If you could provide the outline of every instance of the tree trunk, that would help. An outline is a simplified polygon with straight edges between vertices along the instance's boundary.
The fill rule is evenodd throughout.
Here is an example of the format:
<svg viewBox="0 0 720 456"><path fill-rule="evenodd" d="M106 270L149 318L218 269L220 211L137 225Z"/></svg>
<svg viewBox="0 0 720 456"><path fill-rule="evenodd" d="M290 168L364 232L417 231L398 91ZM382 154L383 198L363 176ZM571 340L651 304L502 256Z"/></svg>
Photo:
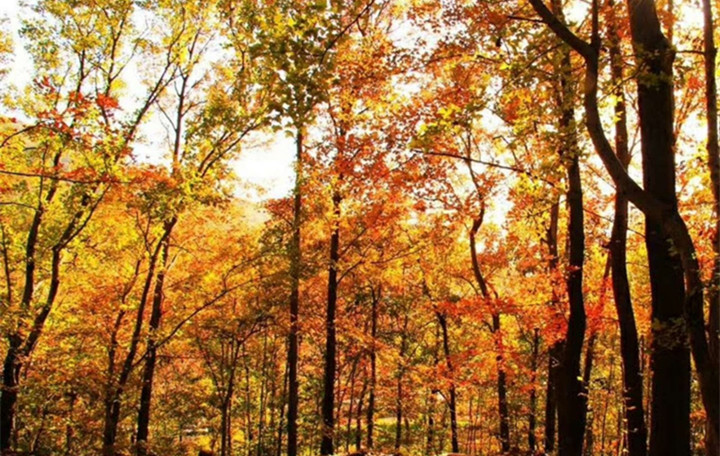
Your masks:
<svg viewBox="0 0 720 456"><path fill-rule="evenodd" d="M449 339L446 316L440 312L436 312L437 317L441 328L442 334L443 348L446 364L450 377L449 396L450 394L449 406L451 430L451 445L453 453L458 453L459 451L456 403L456 391L454 379L454 371L450 355Z"/></svg>
<svg viewBox="0 0 720 456"><path fill-rule="evenodd" d="M138 456L146 456L148 452L148 443L152 393L157 357L157 338L163 311L162 306L164 298L164 282L167 270L171 234L177 220L175 216L165 223L162 249L161 266L156 279L153 294L152 309L149 324L149 332L142 381L140 404L137 421L137 435L136 440Z"/></svg>
<svg viewBox="0 0 720 456"><path fill-rule="evenodd" d="M679 257L671 251L671 246L661 224L647 216L645 229L652 297L653 343L651 362L653 373L650 451L651 456L668 455L688 455L690 434L690 361L686 338L687 330L685 321L683 267ZM642 144L644 189L660 201L676 209L674 147L674 125L673 68L674 52L661 30L654 3L649 1L628 0L632 38L641 73L637 78L639 116Z"/></svg>
<svg viewBox="0 0 720 456"><path fill-rule="evenodd" d="M330 253L328 273L328 284L326 326L326 346L325 355L324 388L322 404L322 417L323 427L320 454L325 455L330 455L334 453L334 396L336 361L336 327L335 322L337 295L337 266L339 258L339 224L341 196L336 190L332 197L334 218L330 246Z"/></svg>
<svg viewBox="0 0 720 456"><path fill-rule="evenodd" d="M497 339L500 335L501 326L500 319L500 315L497 310L493 310L492 317L492 326L493 334L496 339L495 346L496 350L497 372L498 378L497 382L498 402L499 426L499 435L502 453L508 453L510 450L509 419L509 414L506 395L507 395L506 374L503 365L503 357L501 345ZM484 205L480 214L473 222L470 232L470 241L471 259L474 276L484 299L489 302L491 298L487 284L482 275L477 258L475 239L477 233L483 222L484 214Z"/></svg>
<svg viewBox="0 0 720 456"><path fill-rule="evenodd" d="M373 287L372 291L371 312L371 343L370 358L371 370L367 416L367 449L372 451L373 447L374 418L375 406L375 396L377 375L376 366L377 335L378 315L378 307L381 297L382 287L378 286L377 294Z"/></svg>
<svg viewBox="0 0 720 456"><path fill-rule="evenodd" d="M168 233L164 233L155 248L150 258L148 269L136 314L135 323L129 347L116 383L114 379L114 347L118 344L116 340L112 341L109 355L108 368L109 378L104 403L105 409L103 431L103 447L102 452L103 456L114 456L117 436L117 429L120 419L121 401L126 385L134 366L138 346L140 342L145 310L155 274L157 259L161 251ZM122 315L118 315L115 327L117 332L121 323Z"/></svg>
<svg viewBox="0 0 720 456"><path fill-rule="evenodd" d="M556 341L548 348L548 367L546 396L545 419L544 447L545 453L551 454L555 449L557 406L557 393L560 358L563 348L562 341ZM550 221L546 235L546 241L548 248L549 261L548 262L548 271L551 276L551 281L552 297L551 295L552 306L556 307L559 303L559 299L555 291L555 285L553 277L554 273L557 269L558 259L558 242L559 203L556 201L551 205L550 212Z"/></svg>
<svg viewBox="0 0 720 456"><path fill-rule="evenodd" d="M560 139L559 153L567 168L567 179L568 183L567 200L569 214L568 231L568 256L569 263L566 281L569 306L569 314L560 369L560 386L563 392L558 397L559 456L580 456L582 452L585 429L587 402L580 371L582 351L586 325L583 290L584 236L584 219L582 186L579 159L580 152L578 146L574 115L574 88L569 46L564 45L561 49L561 61L559 71L560 91L559 95L560 113L559 125ZM556 16L564 23L562 6L559 0L552 0L552 7Z"/></svg>
<svg viewBox="0 0 720 456"><path fill-rule="evenodd" d="M407 346L407 331L409 320L409 316L406 312L401 336L397 377L396 382L396 401L395 416L396 420L395 433L395 440L394 447L396 452L400 449L402 442L403 399L403 380L405 368L405 357Z"/></svg>
<svg viewBox="0 0 720 456"><path fill-rule="evenodd" d="M618 190L615 197L615 208L609 249L610 253L612 285L615 305L619 323L621 352L623 367L623 394L627 427L628 449L630 456L645 456L647 452L647 431L645 424L643 401L643 379L640 370L640 358L637 332L631 298L627 267L626 251L628 220L628 201L623 192ZM611 2L608 28L611 66L611 74L616 102L614 107L616 119L615 126L615 153L626 170L631 159L628 147L627 119L623 81L623 65L620 49L620 39L614 14L614 6Z"/></svg>
<svg viewBox="0 0 720 456"><path fill-rule="evenodd" d="M362 443L362 427L363 405L368 383L366 376L363 380L363 384L358 401L358 405L356 413L356 422L355 439L355 443L356 451L360 451Z"/></svg>
<svg viewBox="0 0 720 456"><path fill-rule="evenodd" d="M297 456L297 424L299 400L298 365L298 355L299 349L298 345L299 291L301 264L301 227L302 193L303 147L303 129L298 127L296 137L296 152L294 202L293 211L292 238L290 248L290 271L291 289L289 301L290 313L290 325L288 349L288 403L287 444L288 452L287 456Z"/></svg>
<svg viewBox="0 0 720 456"><path fill-rule="evenodd" d="M645 189L641 188L622 167L604 133L597 100L600 43L599 30L599 0L592 1L592 40L588 44L575 35L547 9L541 0L530 0L534 8L553 31L585 58L586 65L585 98L586 125L596 151L615 184L646 215L646 243L648 247L653 302L654 348L652 358L654 372L652 386L653 408L651 416L651 454L689 454L689 396L688 392L689 376L685 374L685 366L690 366L684 345L688 332L704 407L712 430L720 427L720 386L718 362L711 358L703 314L703 285L695 246L687 226L678 211L674 190L674 156L672 68L675 53L662 33L654 2L650 0L628 0L631 29L636 56L643 73L637 78ZM678 304L680 295L684 295L683 304ZM683 291L683 274L687 293Z"/></svg>
<svg viewBox="0 0 720 456"><path fill-rule="evenodd" d="M18 357L21 340L19 336L13 335L9 337L9 347L3 365L3 385L2 394L0 402L0 454L5 454L11 447L11 437L13 432L17 398L17 392L21 363Z"/></svg>

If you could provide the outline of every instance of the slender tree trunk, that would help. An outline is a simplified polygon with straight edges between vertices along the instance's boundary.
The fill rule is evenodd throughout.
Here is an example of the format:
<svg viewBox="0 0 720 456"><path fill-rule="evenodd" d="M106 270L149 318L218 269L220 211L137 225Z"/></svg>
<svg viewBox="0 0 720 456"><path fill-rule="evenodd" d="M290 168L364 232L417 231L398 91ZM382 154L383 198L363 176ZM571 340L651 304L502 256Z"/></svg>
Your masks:
<svg viewBox="0 0 720 456"><path fill-rule="evenodd" d="M450 394L449 406L451 430L451 445L453 453L458 453L459 451L456 403L457 399L454 378L454 371L452 362L450 357L451 355L450 351L448 329L446 316L440 312L435 312L441 327L443 348L446 364L450 377L449 396Z"/></svg>
<svg viewBox="0 0 720 456"><path fill-rule="evenodd" d="M370 365L371 374L370 377L369 394L367 414L367 449L370 450L374 449L373 443L375 400L375 396L377 376L376 366L377 348L377 343L378 307L381 297L382 290L379 285L377 292L372 288L371 315L371 336Z"/></svg>
<svg viewBox="0 0 720 456"><path fill-rule="evenodd" d="M356 376L359 359L356 357L353 361L349 380L350 386L348 406L346 425L345 434L346 432L345 441L345 453L349 453L350 443L352 438L351 431L355 399Z"/></svg>
<svg viewBox="0 0 720 456"><path fill-rule="evenodd" d="M407 331L409 320L408 313L405 317L401 335L398 370L396 381L396 399L395 416L396 420L395 433L395 440L394 447L396 452L400 449L402 442L403 399L403 382L405 367L405 357L407 346Z"/></svg>
<svg viewBox="0 0 720 456"><path fill-rule="evenodd" d="M286 399L288 389L289 377L289 365L286 363L284 371L282 388L280 406L278 421L279 423L277 429L276 456L282 456L282 451L283 431L285 427L284 422L285 413L284 412L284 406Z"/></svg>
<svg viewBox="0 0 720 456"><path fill-rule="evenodd" d="M561 49L561 66L559 70L560 91L559 96L560 111L559 130L561 135L560 157L566 163L568 184L567 199L569 213L568 232L568 250L569 264L566 282L570 309L561 363L560 382L562 394L558 396L558 412L559 452L560 456L580 456L582 452L585 429L587 401L584 391L580 369L586 322L583 293L584 231L583 197L576 129L574 117L574 85L572 81L570 54L569 46L564 45ZM559 0L553 0L552 5L555 15L564 23L562 6Z"/></svg>
<svg viewBox="0 0 720 456"><path fill-rule="evenodd" d="M509 412L507 404L507 397L506 374L503 365L503 360L502 347L499 341L501 326L499 312L495 309L492 314L492 324L493 334L496 340L495 344L496 348L497 373L498 377L497 383L498 401L499 427L499 436L503 453L510 452ZM480 214L473 222L470 232L470 241L471 259L474 276L484 299L489 301L491 298L487 284L482 275L477 258L476 245L475 237L483 222L484 214L484 205Z"/></svg>
<svg viewBox="0 0 720 456"><path fill-rule="evenodd" d="M293 231L290 249L290 269L291 289L289 302L290 310L290 326L288 350L289 393L288 402L288 417L287 430L288 434L287 451L287 456L297 456L297 424L299 400L298 366L299 298L299 290L301 266L301 227L302 193L303 147L303 133L302 128L298 127L296 137L296 179L294 192L293 221Z"/></svg>
<svg viewBox="0 0 720 456"><path fill-rule="evenodd" d="M560 358L563 351L563 346L562 341L556 341L548 348L548 367L546 396L545 419L544 449L546 454L551 454L555 449L557 406L557 390L560 362ZM557 269L558 259L558 241L559 204L556 200L552 205L550 209L550 221L546 235L546 241L548 248L549 261L548 262L548 271L552 277ZM555 291L555 286L554 279L551 278L552 299L552 306L555 307L559 304L559 299Z"/></svg>
<svg viewBox="0 0 720 456"><path fill-rule="evenodd" d="M156 279L153 293L152 308L149 324L149 332L142 381L140 405L137 422L137 456L144 456L148 454L148 443L152 393L157 357L157 337L163 311L162 306L164 299L164 283L167 271L169 255L170 239L172 231L177 221L177 217L173 217L165 223L162 250L161 265Z"/></svg>
<svg viewBox="0 0 720 456"><path fill-rule="evenodd" d="M330 253L328 273L328 284L326 326L326 340L324 382L324 390L322 404L322 414L323 428L320 452L323 455L330 455L334 453L334 396L336 361L336 328L335 321L337 297L337 266L339 258L339 224L341 196L336 190L332 197L334 218L330 246Z"/></svg>
<svg viewBox="0 0 720 456"><path fill-rule="evenodd" d="M643 402L643 379L640 370L640 360L637 331L631 299L628 275L626 254L628 219L628 201L623 192L618 190L615 197L615 207L610 244L610 253L612 285L615 305L620 329L620 341L623 366L623 394L627 427L629 456L645 456L647 452L647 431L645 424ZM612 81L614 86L615 104L615 152L626 170L631 160L628 145L627 120L623 79L623 65L620 49L620 41L612 1L610 0L609 39Z"/></svg>
<svg viewBox="0 0 720 456"><path fill-rule="evenodd" d="M356 413L355 445L357 451L361 451L362 441L362 428L363 406L368 383L366 376L363 380L363 384L358 401L358 405Z"/></svg>
<svg viewBox="0 0 720 456"><path fill-rule="evenodd" d="M119 424L121 408L121 399L133 368L138 346L140 342L145 310L155 274L156 263L165 240L169 233L164 233L151 254L148 269L136 314L135 323L129 347L116 382L114 376L114 348L117 343L116 341L111 342L108 369L109 377L104 404L105 408L103 431L103 456L114 456L117 433L117 428ZM122 315L118 315L115 327L117 331L121 322Z"/></svg>

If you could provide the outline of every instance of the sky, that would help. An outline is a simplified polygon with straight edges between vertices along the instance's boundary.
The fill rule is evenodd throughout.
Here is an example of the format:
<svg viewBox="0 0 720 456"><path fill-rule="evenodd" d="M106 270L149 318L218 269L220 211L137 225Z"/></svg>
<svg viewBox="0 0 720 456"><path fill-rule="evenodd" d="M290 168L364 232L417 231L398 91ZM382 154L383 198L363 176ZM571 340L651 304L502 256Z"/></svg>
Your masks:
<svg viewBox="0 0 720 456"><path fill-rule="evenodd" d="M241 198L258 202L266 199L283 197L290 194L294 181L292 164L295 152L295 147L292 139L281 133L271 136L256 138L248 143L237 159L232 162L234 171L241 181L235 194ZM9 22L1 26L9 28L13 36L15 51L10 71L7 77L7 82L18 87L22 87L29 82L28 75L32 73L32 61L24 50L17 32L20 26L20 0L0 0L0 18L7 18ZM157 144L161 142L165 132L155 116L143 130L145 135L150 140L148 144L135 147L135 155L140 160L153 161ZM133 77L128 78L130 85Z"/></svg>

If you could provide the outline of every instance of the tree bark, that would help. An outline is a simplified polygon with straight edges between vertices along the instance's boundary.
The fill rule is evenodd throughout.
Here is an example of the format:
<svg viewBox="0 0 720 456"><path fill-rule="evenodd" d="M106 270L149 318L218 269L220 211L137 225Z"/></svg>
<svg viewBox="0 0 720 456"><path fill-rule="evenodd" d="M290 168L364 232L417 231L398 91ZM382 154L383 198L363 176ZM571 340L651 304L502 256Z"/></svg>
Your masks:
<svg viewBox="0 0 720 456"><path fill-rule="evenodd" d="M439 322L442 334L443 350L448 371L450 377L449 396L449 406L451 430L451 445L453 454L459 452L458 434L457 417L456 404L457 400L456 395L456 389L454 379L454 374L455 374L450 356L451 356L449 342L448 328L446 316L440 312L435 312Z"/></svg>
<svg viewBox="0 0 720 456"><path fill-rule="evenodd" d="M367 413L367 449L372 451L373 447L374 418L375 408L375 396L377 376L376 366L377 346L378 306L381 298L382 288L379 286L376 294L374 287L371 290L372 294L371 307L371 339L370 362L370 378L369 393Z"/></svg>
<svg viewBox="0 0 720 456"><path fill-rule="evenodd" d="M339 257L339 224L341 196L336 189L332 197L334 219L330 245L330 249L328 273L328 287L326 321L326 341L323 398L322 403L322 414L323 428L320 452L323 455L330 455L334 453L334 396L336 361L336 328L335 321L337 297L337 268Z"/></svg>
<svg viewBox="0 0 720 456"><path fill-rule="evenodd" d="M152 309L148 327L149 331L142 380L140 403L138 414L136 443L138 456L146 456L148 452L148 443L152 393L157 357L157 339L163 310L162 306L164 299L164 283L167 271L171 233L177 221L177 217L174 216L164 224L164 231L160 269L157 275L153 292Z"/></svg>
<svg viewBox="0 0 720 456"><path fill-rule="evenodd" d="M586 322L583 292L584 228L583 198L577 138L574 116L574 88L569 46L561 47L561 61L559 71L560 92L558 97L560 113L559 123L560 139L559 153L567 168L567 201L569 214L568 231L568 269L566 280L569 308L569 314L561 362L560 379L563 394L558 396L558 414L559 452L560 456L580 456L582 452L586 421L587 399L584 389L580 369ZM564 16L561 3L557 0L552 0L553 13L564 23Z"/></svg>
<svg viewBox="0 0 720 456"><path fill-rule="evenodd" d="M640 358L637 331L631 298L626 256L628 220L628 201L624 193L618 189L615 198L614 215L609 248L610 252L611 272L613 293L620 333L621 354L623 366L623 394L627 431L628 450L630 456L645 456L647 452L647 431L645 424L643 401L643 378L640 369ZM620 39L614 9L613 0L610 0L608 23L609 47L612 83L614 88L613 92L616 100L614 108L616 118L615 127L615 149L618 159L626 170L631 160L628 144L627 119L623 81L623 64L620 49Z"/></svg>
<svg viewBox="0 0 720 456"><path fill-rule="evenodd" d="M661 391L655 391L655 382L653 374L652 396L661 398L668 394L674 395L664 404L658 399L660 418L655 418L656 410L652 410L651 423L662 423L659 429L651 425L659 440L651 439L651 454L687 454L689 445L686 412L689 400L685 385L689 376L684 374L686 362L682 352L686 339L683 335L689 333L690 345L696 368L704 407L712 429L718 429L720 406L720 384L717 362L710 357L703 312L703 287L698 260L693 240L674 200L674 188L669 202L655 193L668 193L669 179L674 180L674 171L666 168L674 166L672 119L673 111L672 66L674 54L660 28L654 2L650 0L628 1L631 27L637 57L644 72L638 77L641 133L643 138L644 161L651 160L654 165L644 164L652 173L651 185L644 190L625 171L605 135L600 117L597 99L600 48L598 0L592 0L592 40L587 43L574 34L546 8L542 0L529 0L534 8L550 28L586 60L585 99L586 125L596 151L615 184L646 217L646 228L656 232L655 238L664 241L657 244L657 254L650 261L657 280L660 275L673 281L679 264L683 273L686 288L682 315L678 315L675 300L679 288L673 287L674 294L667 296L657 293L659 286L668 286L668 281L655 280L654 297L664 301L656 304L655 333L666 349L652 352L656 358L660 354L660 364L656 366L661 373L669 370L670 359L677 362L670 378L660 380ZM675 269L669 262L673 259L666 240L671 240L674 248L672 253L679 253L679 258L675 257ZM672 392L665 386L674 383L682 389ZM669 447L662 447L662 440L674 440ZM654 246L657 240L652 237L645 241ZM671 429L661 436L662 428ZM665 266L665 270L659 271L658 266ZM647 172L643 179L648 180Z"/></svg>
<svg viewBox="0 0 720 456"><path fill-rule="evenodd" d="M563 346L562 341L556 341L548 348L548 367L546 396L545 419L544 447L545 453L550 454L555 450L557 405L557 391L560 362L560 357L563 350ZM559 298L556 293L554 280L552 277L557 269L558 261L558 240L559 204L556 200L550 207L550 221L546 235L546 243L548 247L548 253L549 257L548 266L548 271L551 276L551 287L552 291L551 300L551 306L556 307L559 303Z"/></svg>

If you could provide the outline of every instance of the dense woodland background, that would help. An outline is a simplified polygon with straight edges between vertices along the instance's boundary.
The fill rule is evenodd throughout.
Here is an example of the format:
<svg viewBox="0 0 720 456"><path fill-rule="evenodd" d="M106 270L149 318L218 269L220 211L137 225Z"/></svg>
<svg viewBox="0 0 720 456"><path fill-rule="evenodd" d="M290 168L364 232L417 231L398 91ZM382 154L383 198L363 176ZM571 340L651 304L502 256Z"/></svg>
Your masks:
<svg viewBox="0 0 720 456"><path fill-rule="evenodd" d="M21 8L22 25L16 34L5 21L0 32L3 84L0 123L0 318L3 365L0 399L0 450L3 455L300 455L362 453L417 455L663 455L718 454L718 207L719 195L715 47L711 0L550 1L538 0L35 0ZM243 153L278 135L291 135L295 145L294 188L284 199L252 198L235 176ZM21 46L28 50L33 69L26 75L9 72Z"/></svg>

